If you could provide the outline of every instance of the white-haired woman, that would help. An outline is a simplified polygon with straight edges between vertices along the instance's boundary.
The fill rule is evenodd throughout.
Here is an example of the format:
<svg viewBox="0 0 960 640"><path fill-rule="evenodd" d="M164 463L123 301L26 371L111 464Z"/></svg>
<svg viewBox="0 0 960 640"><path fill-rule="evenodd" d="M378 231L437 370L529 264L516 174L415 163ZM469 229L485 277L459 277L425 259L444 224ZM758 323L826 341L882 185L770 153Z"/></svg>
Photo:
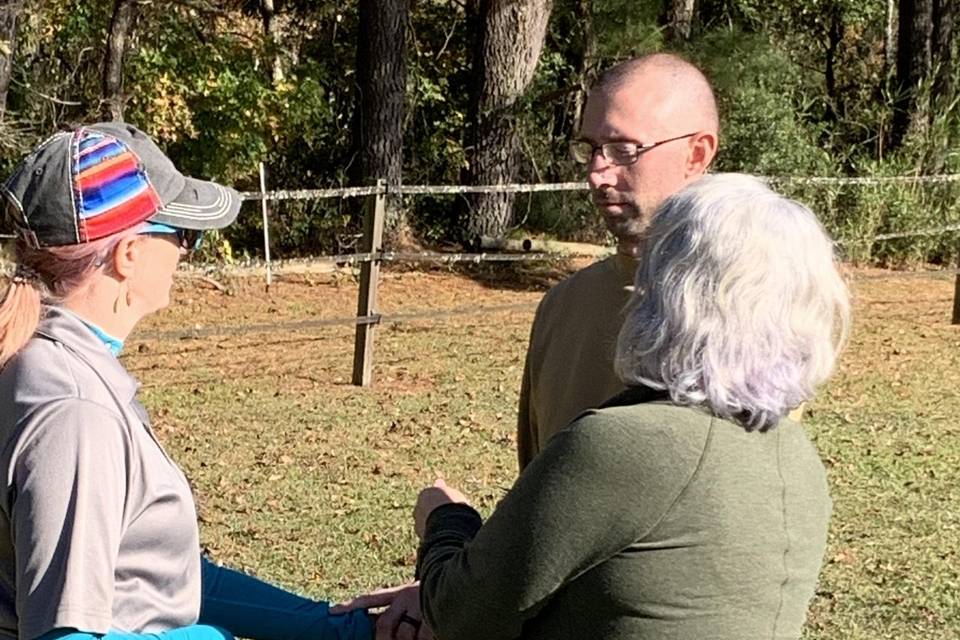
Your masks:
<svg viewBox="0 0 960 640"><path fill-rule="evenodd" d="M848 295L826 233L810 210L769 190L760 180L740 174L705 177L664 202L650 225L633 298L618 343L617 370L630 389L598 409L586 412L551 440L484 524L460 493L440 483L421 492L415 514L421 544L418 559L422 609L438 637L462 640L507 638L758 639L798 638L824 555L831 504L823 465L802 428L786 416L830 376L849 321Z"/></svg>
<svg viewBox="0 0 960 640"><path fill-rule="evenodd" d="M142 318L168 305L174 271L181 256L195 246L203 230L225 227L236 217L241 201L234 190L183 176L147 136L129 124L101 123L53 136L25 158L1 188L16 235L16 268L0 304L0 638L59 640L158 640L229 640L235 635L264 640L369 640L373 627L365 613L330 617L327 603L311 601L201 558L194 502L187 480L156 439L143 406L136 399L138 384L117 359L124 340Z"/></svg>

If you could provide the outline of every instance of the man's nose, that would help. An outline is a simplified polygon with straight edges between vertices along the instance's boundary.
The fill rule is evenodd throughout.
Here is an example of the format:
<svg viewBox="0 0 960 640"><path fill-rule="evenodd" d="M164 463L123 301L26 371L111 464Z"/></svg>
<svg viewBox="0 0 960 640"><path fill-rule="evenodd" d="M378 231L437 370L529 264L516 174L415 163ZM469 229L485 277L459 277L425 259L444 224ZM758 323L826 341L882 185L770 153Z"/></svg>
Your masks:
<svg viewBox="0 0 960 640"><path fill-rule="evenodd" d="M613 171L614 165L607 160L603 155L599 148L593 151L591 158L587 166L587 179L590 185L595 188L603 185L610 184L613 180Z"/></svg>

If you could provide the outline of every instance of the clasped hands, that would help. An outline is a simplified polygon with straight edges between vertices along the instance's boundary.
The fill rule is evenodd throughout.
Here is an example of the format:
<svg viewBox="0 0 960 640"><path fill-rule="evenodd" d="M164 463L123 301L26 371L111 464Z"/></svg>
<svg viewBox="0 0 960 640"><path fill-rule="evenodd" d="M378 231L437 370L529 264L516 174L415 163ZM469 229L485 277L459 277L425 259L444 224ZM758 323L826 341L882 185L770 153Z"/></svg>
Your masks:
<svg viewBox="0 0 960 640"><path fill-rule="evenodd" d="M376 618L376 640L434 640L434 634L422 616L419 597L419 582L412 582L404 585L382 589L358 596L349 601L331 608L331 613L338 614L358 609L377 609L387 607ZM437 479L433 485L424 489L419 493L414 512L414 527L418 538L423 539L427 519L434 509L445 504L454 503L469 503L464 495L456 489L447 485L442 479Z"/></svg>

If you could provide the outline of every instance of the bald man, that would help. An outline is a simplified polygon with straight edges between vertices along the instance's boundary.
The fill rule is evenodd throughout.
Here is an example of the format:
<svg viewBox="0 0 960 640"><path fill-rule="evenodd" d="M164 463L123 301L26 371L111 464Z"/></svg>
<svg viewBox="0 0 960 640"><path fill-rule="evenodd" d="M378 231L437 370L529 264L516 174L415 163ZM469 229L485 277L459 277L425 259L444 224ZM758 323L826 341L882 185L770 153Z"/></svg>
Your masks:
<svg viewBox="0 0 960 640"><path fill-rule="evenodd" d="M585 167L594 201L617 242L617 254L574 274L550 290L539 305L533 325L521 391L518 436L521 471L553 435L584 410L598 406L624 388L613 372L613 352L622 320L621 312L631 292L641 235L658 203L704 173L715 155L717 144L717 113L710 85L698 69L675 55L658 54L621 63L604 74L591 93L584 110L580 132L571 145L571 155ZM377 640L431 640L432 632L422 620L416 583L362 595L334 611L388 606L377 622Z"/></svg>
<svg viewBox="0 0 960 640"><path fill-rule="evenodd" d="M579 134L570 146L572 158L585 168L593 200L618 244L616 255L577 272L551 289L539 304L532 327L520 394L517 440L521 472L556 432L565 427L584 410L596 407L625 388L614 373L613 356L624 307L632 291L642 233L660 202L704 174L715 156L718 139L718 118L714 95L707 79L694 65L672 54L656 54L624 62L608 70L593 88L584 109Z"/></svg>

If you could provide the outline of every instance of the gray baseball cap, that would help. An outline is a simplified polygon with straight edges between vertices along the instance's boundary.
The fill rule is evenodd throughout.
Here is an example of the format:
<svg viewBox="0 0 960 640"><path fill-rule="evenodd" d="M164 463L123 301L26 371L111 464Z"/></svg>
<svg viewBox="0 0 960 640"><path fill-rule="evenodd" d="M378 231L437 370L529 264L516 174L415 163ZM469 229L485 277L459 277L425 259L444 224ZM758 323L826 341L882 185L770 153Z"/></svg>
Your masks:
<svg viewBox="0 0 960 640"><path fill-rule="evenodd" d="M23 159L0 189L7 202L7 214L13 221L20 235L35 247L81 244L132 228L147 221L184 229L203 230L222 228L235 221L242 200L235 190L221 185L184 176L146 134L130 124L109 121L54 135Z"/></svg>

